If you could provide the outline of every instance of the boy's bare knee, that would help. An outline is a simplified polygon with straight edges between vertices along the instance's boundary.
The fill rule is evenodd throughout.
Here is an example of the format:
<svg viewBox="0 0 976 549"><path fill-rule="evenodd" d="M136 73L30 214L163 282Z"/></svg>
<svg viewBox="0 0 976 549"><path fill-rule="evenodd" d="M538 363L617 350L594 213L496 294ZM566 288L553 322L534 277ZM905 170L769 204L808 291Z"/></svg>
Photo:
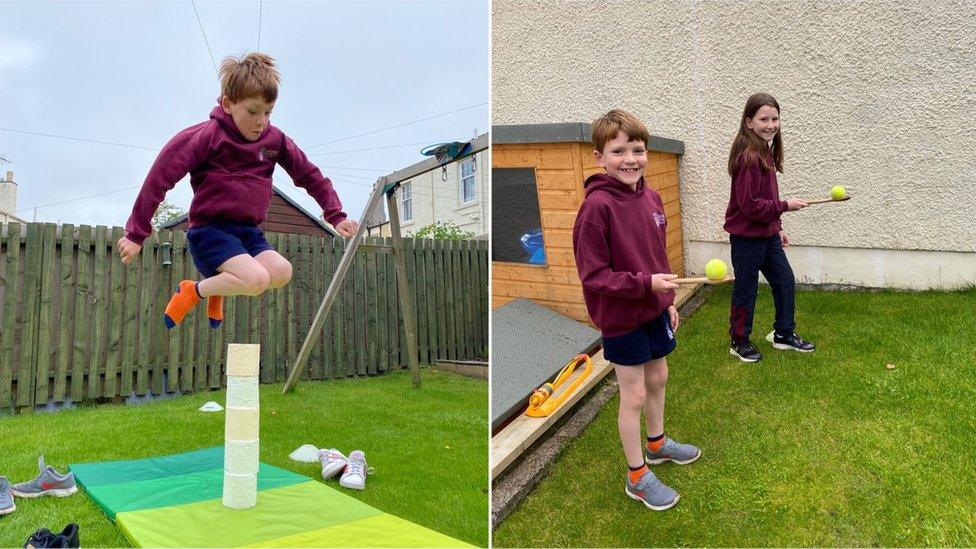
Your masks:
<svg viewBox="0 0 976 549"><path fill-rule="evenodd" d="M269 287L271 280L269 273L261 268L250 272L245 275L240 277L242 284L242 291L244 295L255 296L259 295L265 291Z"/></svg>
<svg viewBox="0 0 976 549"><path fill-rule="evenodd" d="M639 409L643 407L646 399L646 388L642 385L636 385L632 387L620 386L621 405L627 408Z"/></svg>
<svg viewBox="0 0 976 549"><path fill-rule="evenodd" d="M289 282L292 277L293 271L292 266L290 262L285 261L277 266L269 272L270 276L269 286L272 288L279 288L284 286Z"/></svg>
<svg viewBox="0 0 976 549"><path fill-rule="evenodd" d="M665 386L668 380L668 369L665 367L654 370L645 377L645 385L649 390L659 388Z"/></svg>

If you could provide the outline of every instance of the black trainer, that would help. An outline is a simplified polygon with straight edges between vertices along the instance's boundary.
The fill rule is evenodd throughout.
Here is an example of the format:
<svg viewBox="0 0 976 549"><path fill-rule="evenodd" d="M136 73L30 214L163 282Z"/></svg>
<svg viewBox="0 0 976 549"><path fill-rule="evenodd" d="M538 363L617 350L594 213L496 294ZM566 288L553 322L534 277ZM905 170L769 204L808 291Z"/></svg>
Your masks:
<svg viewBox="0 0 976 549"><path fill-rule="evenodd" d="M762 356L758 349L747 339L740 342L733 340L730 347L730 354L740 359L741 361L749 363L760 361Z"/></svg>
<svg viewBox="0 0 976 549"><path fill-rule="evenodd" d="M784 350L792 350L802 352L811 352L815 351L815 346L810 342L804 340L795 333L791 333L787 335L782 336L774 331L766 335L766 339L775 349Z"/></svg>
<svg viewBox="0 0 976 549"><path fill-rule="evenodd" d="M27 541L24 546L26 548L80 548L79 533L79 529L77 524L69 523L62 532L55 534L45 528L40 529L34 532Z"/></svg>

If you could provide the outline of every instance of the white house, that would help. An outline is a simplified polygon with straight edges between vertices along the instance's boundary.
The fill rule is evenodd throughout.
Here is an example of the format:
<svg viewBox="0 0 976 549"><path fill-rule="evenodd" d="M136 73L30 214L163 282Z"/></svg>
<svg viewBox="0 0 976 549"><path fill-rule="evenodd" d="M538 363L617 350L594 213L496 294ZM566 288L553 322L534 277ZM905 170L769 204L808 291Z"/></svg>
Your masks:
<svg viewBox="0 0 976 549"><path fill-rule="evenodd" d="M14 173L7 170L5 179L0 180L0 223L28 223L15 215L17 200L17 185L14 181Z"/></svg>
<svg viewBox="0 0 976 549"><path fill-rule="evenodd" d="M477 237L488 235L487 205L489 195L490 167L489 151L486 149L403 182L396 192L401 224L401 231L404 236L411 236L419 229L435 222L453 223L463 230L472 233ZM368 235L373 236L390 236L389 221L384 219L378 219L370 223ZM487 133L478 136L475 140L476 150L478 142L487 142ZM421 163L405 168L410 169Z"/></svg>

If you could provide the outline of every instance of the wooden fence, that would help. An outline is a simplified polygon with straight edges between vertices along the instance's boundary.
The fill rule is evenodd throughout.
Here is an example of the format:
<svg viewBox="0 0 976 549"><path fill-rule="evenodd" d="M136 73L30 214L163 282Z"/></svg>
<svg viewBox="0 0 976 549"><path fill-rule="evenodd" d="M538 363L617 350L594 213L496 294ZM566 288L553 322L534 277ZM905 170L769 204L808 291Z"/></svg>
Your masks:
<svg viewBox="0 0 976 549"><path fill-rule="evenodd" d="M254 297L226 298L224 326L211 330L201 303L180 326L167 331L162 321L163 310L179 280L198 278L182 231L165 230L147 240L137 261L125 267L113 247L123 233L121 228L32 223L0 225L0 409L27 409L48 403L215 389L223 385L226 343L261 343L261 382L283 382L303 342L343 250L343 243L330 238L268 233L268 242L293 263L293 278L285 288ZM420 363L487 357L488 266L487 241L404 240L408 284L417 307L418 350ZM370 237L360 249L301 376L312 380L377 374L406 365L406 345L396 287L394 256L374 246L392 242ZM164 265L164 242L171 243L171 265Z"/></svg>

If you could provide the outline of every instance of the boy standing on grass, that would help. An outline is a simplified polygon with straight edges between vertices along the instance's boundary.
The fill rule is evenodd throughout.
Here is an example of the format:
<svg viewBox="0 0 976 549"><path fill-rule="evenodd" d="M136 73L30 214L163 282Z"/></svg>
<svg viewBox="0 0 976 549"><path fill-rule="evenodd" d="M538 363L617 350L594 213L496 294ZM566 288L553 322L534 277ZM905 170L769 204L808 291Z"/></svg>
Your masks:
<svg viewBox="0 0 976 549"><path fill-rule="evenodd" d="M591 127L596 163L606 172L591 176L584 181L585 196L574 225L573 246L585 302L591 319L601 331L605 359L613 364L620 391L618 430L629 468L624 493L654 510L664 510L674 506L679 498L677 493L658 479L648 466L669 461L682 465L694 462L702 454L696 446L678 443L665 435L663 421L665 393L668 371L665 357L676 347L674 334L680 323L674 300L674 283L666 253L666 219L660 194L646 185L643 174L647 164L646 144L650 136L646 127L630 113L615 109L596 120ZM641 411L646 418L646 442L641 438Z"/></svg>
<svg viewBox="0 0 976 549"><path fill-rule="evenodd" d="M292 265L270 246L259 226L266 218L272 195L272 176L276 164L281 164L298 186L305 189L323 209L325 218L342 236L353 236L358 228L357 221L348 219L330 180L324 177L292 140L269 122L276 101L280 78L272 58L262 53L252 53L242 58L227 57L221 64L221 98L210 114L210 119L181 131L167 143L152 166L137 198L125 227L126 233L117 244L123 263L128 264L139 254L144 241L151 232L151 218L167 192L189 172L193 194L189 214L188 246L195 265L203 277L200 281L182 280L165 310L164 321L169 329L175 327L198 302L205 298L211 326L217 328L223 320L222 296L246 295L257 296L266 290L283 287L292 277Z"/></svg>

